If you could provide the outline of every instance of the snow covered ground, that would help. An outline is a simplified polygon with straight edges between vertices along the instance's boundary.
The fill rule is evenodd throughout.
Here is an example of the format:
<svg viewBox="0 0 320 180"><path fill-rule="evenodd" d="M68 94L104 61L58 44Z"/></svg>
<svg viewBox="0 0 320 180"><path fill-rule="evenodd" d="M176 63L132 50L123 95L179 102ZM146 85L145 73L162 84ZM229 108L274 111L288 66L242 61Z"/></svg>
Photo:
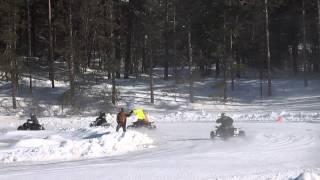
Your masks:
<svg viewBox="0 0 320 180"><path fill-rule="evenodd" d="M274 80L274 97L259 99L258 82L253 80L239 80L236 85L236 91L228 93L231 97L229 103L221 103L216 95L221 90L212 88L215 79L208 79L196 83L195 89L196 103L189 104L186 86L181 83L173 92L171 84L160 80L156 84L156 102L154 106L148 103L147 81L125 80L118 82L119 88L122 94L119 106L127 107L144 107L150 114L150 119L156 122L157 130L130 130L123 136L122 131L115 133L115 112L107 115L107 120L112 124L110 128L88 128L89 123L95 119L94 112L83 112L81 116L52 116L50 112L61 115L59 105L52 104L38 120L47 130L38 132L16 131L17 126L25 121L26 108L14 116L10 111L0 110L4 116L0 116L0 179L10 180L25 179L52 179L56 180L69 179L125 179L142 180L146 179L177 180L181 179L199 180L232 179L313 180L320 180L320 80L314 80L310 82L310 87L304 89L302 82L295 80ZM209 134L215 125L214 121L222 111L235 119L235 126L244 129L247 137L225 140L209 140ZM44 93L47 86L44 82L38 90L42 97L40 103L47 104ZM0 99L8 104L8 94L5 88L0 88ZM61 89L49 92L55 97L66 87L61 83ZM107 86L103 83L93 86L97 91ZM130 118L128 124L132 122L135 118Z"/></svg>

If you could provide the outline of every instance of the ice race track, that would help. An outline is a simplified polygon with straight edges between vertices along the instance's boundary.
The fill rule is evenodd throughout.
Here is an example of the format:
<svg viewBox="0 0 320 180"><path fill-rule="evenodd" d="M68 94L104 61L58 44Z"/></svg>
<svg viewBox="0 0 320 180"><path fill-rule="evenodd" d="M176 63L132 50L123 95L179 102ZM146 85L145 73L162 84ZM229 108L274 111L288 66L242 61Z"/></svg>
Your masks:
<svg viewBox="0 0 320 180"><path fill-rule="evenodd" d="M71 179L130 179L137 180L144 179L167 180L188 179L192 180L235 179L294 179L304 172L305 179L320 179L316 174L320 172L320 124L312 122L237 122L236 126L246 130L246 138L234 138L226 140L217 139L209 140L209 133L214 127L214 122L189 122L157 122L157 130L140 130L140 132L129 130L123 138L121 132L114 132L114 130L89 128L75 129L70 128L62 129L53 128L42 132L31 133L14 131L9 126L6 130L2 129L0 141L0 179L7 180L26 179L52 179L56 180ZM57 121L61 120L56 118L43 121L48 124ZM75 118L72 122L79 124ZM60 160L70 160L64 163ZM111 145L115 149L108 149Z"/></svg>

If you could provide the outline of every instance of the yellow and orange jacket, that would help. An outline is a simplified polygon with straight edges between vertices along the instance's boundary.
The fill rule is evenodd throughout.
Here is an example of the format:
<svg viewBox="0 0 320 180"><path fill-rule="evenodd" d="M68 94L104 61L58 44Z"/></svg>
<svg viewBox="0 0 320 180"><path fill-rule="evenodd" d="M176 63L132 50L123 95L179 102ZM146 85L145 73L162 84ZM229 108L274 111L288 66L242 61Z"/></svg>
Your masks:
<svg viewBox="0 0 320 180"><path fill-rule="evenodd" d="M144 110L145 109L140 108L139 109L135 109L134 108L133 113L137 116L138 120L142 120L146 122L148 122L149 121L148 116Z"/></svg>

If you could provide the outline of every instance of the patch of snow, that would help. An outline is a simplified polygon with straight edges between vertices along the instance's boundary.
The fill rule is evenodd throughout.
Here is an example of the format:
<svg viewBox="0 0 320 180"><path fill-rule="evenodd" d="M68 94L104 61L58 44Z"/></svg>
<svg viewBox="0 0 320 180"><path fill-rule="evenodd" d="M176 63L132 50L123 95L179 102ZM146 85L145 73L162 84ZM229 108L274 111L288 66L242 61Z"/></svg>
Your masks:
<svg viewBox="0 0 320 180"><path fill-rule="evenodd" d="M292 180L320 180L320 176L317 174L310 172L304 172L303 174L302 172L299 176Z"/></svg>
<svg viewBox="0 0 320 180"><path fill-rule="evenodd" d="M72 136L67 137L69 135L62 136L63 133L50 135L42 138L30 138L30 135L23 138L20 136L19 140L9 149L0 151L0 161L6 163L25 161L49 161L72 160L118 155L132 151L141 150L152 147L153 140L146 135L135 131L129 131L124 134L117 132L111 132L105 129L84 129L73 131ZM20 132L23 133L29 134L30 130L26 132ZM9 133L12 139L13 134Z"/></svg>

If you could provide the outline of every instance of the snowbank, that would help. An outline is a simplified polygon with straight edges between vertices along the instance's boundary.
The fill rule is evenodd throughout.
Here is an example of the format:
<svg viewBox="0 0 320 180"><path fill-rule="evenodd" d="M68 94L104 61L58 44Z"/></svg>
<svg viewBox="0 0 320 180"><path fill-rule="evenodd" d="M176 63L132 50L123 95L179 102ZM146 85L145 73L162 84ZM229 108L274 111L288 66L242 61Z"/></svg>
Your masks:
<svg viewBox="0 0 320 180"><path fill-rule="evenodd" d="M299 176L292 180L320 180L320 176L314 173L306 172L303 173L299 175Z"/></svg>
<svg viewBox="0 0 320 180"><path fill-rule="evenodd" d="M9 149L0 151L0 162L11 163L9 162L30 161L48 161L71 160L117 155L126 153L132 151L140 150L152 147L153 140L146 135L135 131L129 131L124 135L120 132L111 132L102 128L98 129L80 129L76 130L70 134L66 133L66 135L62 133L54 134L41 138L34 138L22 139L17 142Z"/></svg>

